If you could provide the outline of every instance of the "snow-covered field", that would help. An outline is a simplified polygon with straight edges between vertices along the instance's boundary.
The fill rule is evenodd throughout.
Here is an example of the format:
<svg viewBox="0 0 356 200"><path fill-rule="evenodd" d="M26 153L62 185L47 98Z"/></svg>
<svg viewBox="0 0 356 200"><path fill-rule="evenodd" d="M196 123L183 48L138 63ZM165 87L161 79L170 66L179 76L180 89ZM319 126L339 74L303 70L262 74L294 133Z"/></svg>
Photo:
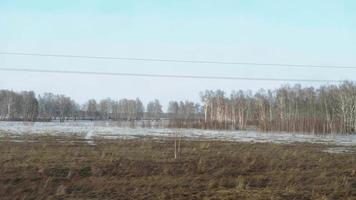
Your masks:
<svg viewBox="0 0 356 200"><path fill-rule="evenodd" d="M33 123L27 122L0 122L0 134L21 135L28 134L51 135L81 135L87 139L91 139L95 137L112 138L132 138L145 136L158 137L174 137L178 134L179 136L193 139L212 140L239 141L240 142L263 142L284 143L303 142L329 144L337 145L350 146L356 145L356 135L334 135L322 136L301 134L279 133L264 133L252 131L225 131L209 130L187 129L146 128L130 128L117 126L114 122L73 121L64 123L54 122L37 122Z"/></svg>

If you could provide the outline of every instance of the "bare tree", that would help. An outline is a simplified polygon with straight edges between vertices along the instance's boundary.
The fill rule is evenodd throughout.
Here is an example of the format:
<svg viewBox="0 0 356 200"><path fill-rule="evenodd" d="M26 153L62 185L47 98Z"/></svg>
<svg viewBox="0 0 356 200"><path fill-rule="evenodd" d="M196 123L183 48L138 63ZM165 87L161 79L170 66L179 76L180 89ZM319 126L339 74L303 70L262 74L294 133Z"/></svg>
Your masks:
<svg viewBox="0 0 356 200"><path fill-rule="evenodd" d="M155 119L157 120L161 118L161 114L163 113L162 109L162 105L160 104L159 100L156 99L156 100L149 102L147 106L147 114L150 119Z"/></svg>
<svg viewBox="0 0 356 200"><path fill-rule="evenodd" d="M89 100L86 104L85 109L86 107L87 116L92 120L96 120L98 116L98 108L96 100L93 99Z"/></svg>

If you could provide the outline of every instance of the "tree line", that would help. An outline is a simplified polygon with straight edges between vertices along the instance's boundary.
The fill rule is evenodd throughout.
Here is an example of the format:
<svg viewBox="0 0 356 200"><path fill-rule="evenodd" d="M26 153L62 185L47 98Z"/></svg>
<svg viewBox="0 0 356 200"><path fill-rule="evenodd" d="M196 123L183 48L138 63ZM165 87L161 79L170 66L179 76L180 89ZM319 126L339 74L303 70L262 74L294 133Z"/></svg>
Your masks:
<svg viewBox="0 0 356 200"><path fill-rule="evenodd" d="M109 98L98 101L92 99L81 105L69 97L50 93L37 96L32 91L16 92L5 90L0 90L0 120L46 121L57 120L63 121L68 120L103 120L126 121L149 119L150 120L169 120L168 127L215 129L225 129L244 130L252 128L256 128L262 131L275 131L321 133L353 133L356 129L356 84L352 82L345 82L339 85L325 85L318 88L310 87L303 87L298 84L291 86L285 85L273 90L260 90L256 92L239 90L227 94L221 90L208 90L201 93L201 104L189 101L169 101L167 111L163 112L162 106L159 100L153 100L145 106L139 98L114 100Z"/></svg>
<svg viewBox="0 0 356 200"><path fill-rule="evenodd" d="M237 91L233 92L227 97L222 90L212 91L206 91L201 94L204 110L203 128L246 129L250 126L254 126L263 131L277 131L296 132L319 133L354 133L356 129L356 84L352 82L344 82L343 84L337 85L325 85L316 89L313 87L302 87L298 84L292 86L286 85L274 90L260 90L254 94L250 91Z"/></svg>
<svg viewBox="0 0 356 200"><path fill-rule="evenodd" d="M85 104L81 105L79 104L69 97L64 95L58 95L51 93L45 93L36 97L34 92L21 92L19 93L7 90L0 90L0 120L17 121L47 121L58 120L62 121L69 120L139 120L145 118L156 119L160 119L163 112L161 104L158 100L154 100L147 105L147 112L145 112L145 107L139 98L133 100L127 99L123 99L116 101L109 98L102 100L98 102L93 99L88 100Z"/></svg>

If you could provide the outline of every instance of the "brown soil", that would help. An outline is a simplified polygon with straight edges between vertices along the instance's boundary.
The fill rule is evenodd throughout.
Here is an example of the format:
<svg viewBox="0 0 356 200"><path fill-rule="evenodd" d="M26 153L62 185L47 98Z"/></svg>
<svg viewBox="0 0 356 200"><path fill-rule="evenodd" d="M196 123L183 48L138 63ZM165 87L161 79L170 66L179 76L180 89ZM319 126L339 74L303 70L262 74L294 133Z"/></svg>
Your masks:
<svg viewBox="0 0 356 200"><path fill-rule="evenodd" d="M320 151L329 147L324 145L298 144L281 145L275 144L260 144L206 141L182 141L182 150L179 158L174 160L174 140L141 139L133 140L98 140L95 145L90 145L77 138L65 138L43 137L33 138L26 142L14 142L2 140L0 144L0 199L101 199L255 199L356 199L356 154L331 154Z"/></svg>

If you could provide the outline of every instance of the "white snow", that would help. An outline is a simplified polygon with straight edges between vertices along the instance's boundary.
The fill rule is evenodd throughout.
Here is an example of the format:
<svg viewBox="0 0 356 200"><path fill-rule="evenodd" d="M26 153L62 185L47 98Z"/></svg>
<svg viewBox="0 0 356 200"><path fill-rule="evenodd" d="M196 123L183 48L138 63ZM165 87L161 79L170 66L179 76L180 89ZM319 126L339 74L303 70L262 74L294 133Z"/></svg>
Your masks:
<svg viewBox="0 0 356 200"><path fill-rule="evenodd" d="M89 140L95 137L101 137L109 139L114 138L132 138L144 136L161 137L173 137L177 135L191 139L210 140L220 140L246 142L262 142L285 143L301 142L316 143L350 146L356 145L356 135L338 135L334 134L325 136L295 133L266 133L251 131L224 131L210 130L188 129L147 128L136 128L120 127L114 124L116 122L84 121L72 121L63 123L57 122L36 122L32 123L28 122L0 122L0 134L21 135L28 134L51 135L80 135Z"/></svg>

